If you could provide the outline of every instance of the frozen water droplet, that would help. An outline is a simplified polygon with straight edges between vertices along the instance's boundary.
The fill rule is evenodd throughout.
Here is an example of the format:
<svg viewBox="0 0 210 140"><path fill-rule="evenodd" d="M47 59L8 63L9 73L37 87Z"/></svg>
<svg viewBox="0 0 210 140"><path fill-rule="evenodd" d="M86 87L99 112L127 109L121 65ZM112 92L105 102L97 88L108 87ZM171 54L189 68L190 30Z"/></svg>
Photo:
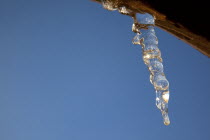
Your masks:
<svg viewBox="0 0 210 140"><path fill-rule="evenodd" d="M160 110L162 114L163 120L165 125L169 125L170 123L170 121L168 115L168 102L165 102L164 98L163 100L165 94L167 96L167 94L169 95L169 91L167 89L166 91L162 90L156 90L156 105L159 110L160 108ZM168 97L165 98L169 98L169 96Z"/></svg>
<svg viewBox="0 0 210 140"><path fill-rule="evenodd" d="M146 52L158 52L159 54L160 51L158 47L156 46L158 45L151 44L149 45L142 45L144 46L143 51ZM144 44L143 42L142 44Z"/></svg>
<svg viewBox="0 0 210 140"><path fill-rule="evenodd" d="M163 100L161 100L161 109L160 109L162 113L168 113L168 103L167 103ZM162 92L162 91L161 90L161 92Z"/></svg>
<svg viewBox="0 0 210 140"><path fill-rule="evenodd" d="M161 54L159 49L157 48L153 48L153 50L146 50L148 48L145 47L143 48L147 48L145 50L143 53L143 54L148 57L145 58L150 59L160 57L161 57Z"/></svg>
<svg viewBox="0 0 210 140"><path fill-rule="evenodd" d="M155 74L153 80L154 86L156 90L167 90L169 86L169 82L168 81L165 77L164 75L159 74Z"/></svg>
<svg viewBox="0 0 210 140"><path fill-rule="evenodd" d="M161 109L161 99L156 97L156 105L158 109Z"/></svg>
<svg viewBox="0 0 210 140"><path fill-rule="evenodd" d="M151 38L149 39L144 41L143 43L145 46L152 45L157 45L158 44L158 40L155 40Z"/></svg>
<svg viewBox="0 0 210 140"><path fill-rule="evenodd" d="M145 46L150 45L158 45L158 41L156 35L152 34L148 34L147 36L144 36L144 44Z"/></svg>
<svg viewBox="0 0 210 140"><path fill-rule="evenodd" d="M160 49L155 49L153 50L143 51L143 59L146 65L147 65L149 64L149 60L152 59L156 58L157 60L158 58L161 63L162 61L161 54L159 50Z"/></svg>
<svg viewBox="0 0 210 140"><path fill-rule="evenodd" d="M132 43L136 45L140 45L140 40L141 42L140 35L138 32L134 38L133 37Z"/></svg>
<svg viewBox="0 0 210 140"><path fill-rule="evenodd" d="M158 40L155 34L151 33L149 34L148 34L144 36L143 36L145 40L144 43L145 47L147 45L158 45Z"/></svg>
<svg viewBox="0 0 210 140"><path fill-rule="evenodd" d="M164 112L162 112L163 120L163 121L165 125L169 125L170 123L169 116L168 118L168 113Z"/></svg>
<svg viewBox="0 0 210 140"><path fill-rule="evenodd" d="M129 9L124 6L120 7L119 6L118 11L122 14L127 15L131 15L133 13L132 10Z"/></svg>
<svg viewBox="0 0 210 140"><path fill-rule="evenodd" d="M148 32L143 36L145 39L146 40L152 40L157 41L156 45L157 43L158 45L158 40L154 32Z"/></svg>
<svg viewBox="0 0 210 140"><path fill-rule="evenodd" d="M148 35L149 34L154 34L155 36L155 33L154 26L150 26L146 25L145 24L146 28L142 28L141 31L141 32L144 36L144 37Z"/></svg>
<svg viewBox="0 0 210 140"><path fill-rule="evenodd" d="M138 13L136 14L136 18L138 22L138 23L143 24L154 24L155 22L154 17L151 15L147 13L143 14Z"/></svg>
<svg viewBox="0 0 210 140"><path fill-rule="evenodd" d="M169 92L168 90L167 90L163 92L162 95L163 100L167 103L168 103L169 99L169 95L170 97Z"/></svg>
<svg viewBox="0 0 210 140"><path fill-rule="evenodd" d="M161 109L162 99L162 92L158 91L156 91L156 105L158 109Z"/></svg>
<svg viewBox="0 0 210 140"><path fill-rule="evenodd" d="M112 1L108 0L101 0L102 4L105 10L106 9L110 11L112 11L117 10L117 9L113 3Z"/></svg>
<svg viewBox="0 0 210 140"><path fill-rule="evenodd" d="M157 59L150 59L149 62L148 66L151 73L154 74L159 73L163 73L163 66L161 62Z"/></svg>

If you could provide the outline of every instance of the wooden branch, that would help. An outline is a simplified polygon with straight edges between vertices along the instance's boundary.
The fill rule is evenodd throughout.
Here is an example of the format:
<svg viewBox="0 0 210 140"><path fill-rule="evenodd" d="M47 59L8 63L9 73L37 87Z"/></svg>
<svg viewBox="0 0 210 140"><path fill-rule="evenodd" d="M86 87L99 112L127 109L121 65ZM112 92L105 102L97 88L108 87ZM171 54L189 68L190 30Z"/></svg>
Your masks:
<svg viewBox="0 0 210 140"><path fill-rule="evenodd" d="M181 0L171 1L161 0L163 1L155 0L108 0L110 1L117 7L121 6L123 5L136 12L146 12L151 14L155 16L156 20L156 26L157 26L166 31L172 34L187 43L191 45L191 46L210 58L210 29L208 26L210 25L210 21L206 21L208 20L208 8L206 9L195 11L197 10L193 7L198 7L200 3L192 3L192 1L191 0L189 4L184 4ZM205 1L201 0L200 5L205 5ZM101 2L98 0L94 0L92 1Z"/></svg>

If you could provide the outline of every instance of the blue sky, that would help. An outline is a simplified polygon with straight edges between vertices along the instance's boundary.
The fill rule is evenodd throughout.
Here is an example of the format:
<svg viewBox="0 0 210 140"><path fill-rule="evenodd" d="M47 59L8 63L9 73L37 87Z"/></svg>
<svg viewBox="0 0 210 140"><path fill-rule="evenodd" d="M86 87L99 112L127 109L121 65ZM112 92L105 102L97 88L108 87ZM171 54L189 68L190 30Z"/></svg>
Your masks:
<svg viewBox="0 0 210 140"><path fill-rule="evenodd" d="M210 108L209 110L210 102L210 78L209 74L210 70L210 59L183 42L171 35L157 28L156 29L159 40L159 48L161 48L165 73L170 83L170 89L171 93L169 105L169 113L171 121L171 126L164 126L162 122L161 114L155 105L155 93L153 88L149 81L149 73L143 62L141 54L141 48L136 46L132 45L131 41L135 34L131 32L132 19L117 12L111 12L104 9L98 4L87 0L83 1L55 0L27 0L1 0L0 3L0 84L0 140L103 140L139 140L143 139L150 140L163 140L167 139L174 140L196 140L200 139L205 140L210 140Z"/></svg>

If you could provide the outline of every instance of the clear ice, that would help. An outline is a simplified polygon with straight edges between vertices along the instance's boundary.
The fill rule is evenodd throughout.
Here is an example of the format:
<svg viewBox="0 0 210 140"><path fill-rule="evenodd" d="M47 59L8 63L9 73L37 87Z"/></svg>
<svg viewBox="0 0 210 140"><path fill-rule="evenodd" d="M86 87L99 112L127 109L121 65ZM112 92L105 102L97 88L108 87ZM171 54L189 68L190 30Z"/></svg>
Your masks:
<svg viewBox="0 0 210 140"><path fill-rule="evenodd" d="M147 13L142 14L140 13L136 13L129 9L124 6L119 7L115 8L117 7L109 0L102 0L103 7L108 10L113 11L113 10L117 10L122 14L131 16L134 20L134 22L132 26L132 31L136 33L136 36L133 38L132 43L136 45L140 45L142 46L142 50L143 60L144 62L147 66L150 73L150 81L153 85L156 92L156 104L157 108L161 111L163 119L163 121L165 125L169 125L170 123L168 112L169 90L169 83L165 76L162 61L161 53L158 47L158 40L154 30L155 22L155 18L151 15Z"/></svg>
<svg viewBox="0 0 210 140"><path fill-rule="evenodd" d="M156 105L159 110L160 108L161 114L162 112L163 121L165 125L169 125L170 123L168 112L169 91L169 83L165 76L162 61L161 53L158 47L158 40L156 36L154 28L155 22L155 20L153 16L149 14L142 14L138 13L133 17L134 21L132 28L132 31L136 33L136 35L133 39L133 44L141 45L142 47L143 60L144 62L147 66L149 70L150 74L150 81L153 85L156 91Z"/></svg>

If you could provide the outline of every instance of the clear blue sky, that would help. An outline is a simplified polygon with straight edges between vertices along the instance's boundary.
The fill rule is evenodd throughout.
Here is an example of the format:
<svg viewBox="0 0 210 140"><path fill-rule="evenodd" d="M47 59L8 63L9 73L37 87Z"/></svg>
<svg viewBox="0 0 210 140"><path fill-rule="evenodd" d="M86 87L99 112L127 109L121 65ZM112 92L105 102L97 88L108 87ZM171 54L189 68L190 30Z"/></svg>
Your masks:
<svg viewBox="0 0 210 140"><path fill-rule="evenodd" d="M131 32L132 19L117 12L106 11L99 4L86 0L71 1L67 0L0 0L0 7L0 120L0 140L155 140L210 140L210 59L200 53L188 45L169 34L157 28L157 35L159 39L159 45L164 60L165 72L170 84L171 95L169 106L169 110L171 122L171 126L163 126L161 114L155 105L155 92L149 81L149 73L142 60L140 47L132 45L131 41L135 34Z"/></svg>

